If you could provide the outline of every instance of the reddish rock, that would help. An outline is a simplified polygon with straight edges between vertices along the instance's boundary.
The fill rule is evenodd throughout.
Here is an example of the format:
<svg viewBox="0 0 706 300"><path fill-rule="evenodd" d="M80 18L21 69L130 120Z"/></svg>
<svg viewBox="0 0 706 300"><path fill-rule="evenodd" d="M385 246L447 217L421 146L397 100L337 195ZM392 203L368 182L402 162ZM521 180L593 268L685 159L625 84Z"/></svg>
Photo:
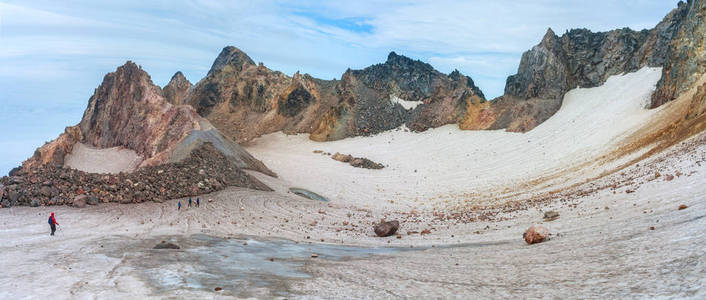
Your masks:
<svg viewBox="0 0 706 300"><path fill-rule="evenodd" d="M549 230L543 226L539 225L533 225L527 229L523 235L523 237L528 244L540 243L549 239Z"/></svg>
<svg viewBox="0 0 706 300"><path fill-rule="evenodd" d="M682 205L679 205L678 210L682 210L688 208L688 206L684 204L680 204Z"/></svg>
<svg viewBox="0 0 706 300"><path fill-rule="evenodd" d="M399 223L397 220L393 220L395 221L382 222L374 226L374 232L380 237L387 237L395 234L399 228Z"/></svg>

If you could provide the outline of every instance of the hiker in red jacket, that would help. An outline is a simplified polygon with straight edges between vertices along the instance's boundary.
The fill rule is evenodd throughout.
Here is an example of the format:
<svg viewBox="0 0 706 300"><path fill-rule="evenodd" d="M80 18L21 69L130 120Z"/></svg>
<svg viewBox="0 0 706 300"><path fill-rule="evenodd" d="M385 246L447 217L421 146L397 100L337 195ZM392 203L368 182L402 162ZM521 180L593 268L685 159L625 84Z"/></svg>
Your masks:
<svg viewBox="0 0 706 300"><path fill-rule="evenodd" d="M54 212L51 212L51 214L48 220L48 222L50 226L51 230L51 234L49 235L53 236L56 230L56 225L60 225L59 224L56 220L54 216Z"/></svg>

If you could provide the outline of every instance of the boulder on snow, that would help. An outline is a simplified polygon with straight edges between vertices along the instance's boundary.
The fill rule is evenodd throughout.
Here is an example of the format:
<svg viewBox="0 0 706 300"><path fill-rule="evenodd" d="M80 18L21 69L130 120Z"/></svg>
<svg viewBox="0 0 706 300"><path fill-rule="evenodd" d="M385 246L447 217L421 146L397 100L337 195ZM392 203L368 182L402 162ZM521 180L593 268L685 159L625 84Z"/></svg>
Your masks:
<svg viewBox="0 0 706 300"><path fill-rule="evenodd" d="M78 195L73 199L72 206L79 208L84 208L86 205L88 196L84 195Z"/></svg>
<svg viewBox="0 0 706 300"><path fill-rule="evenodd" d="M392 221L386 222L382 222L374 226L374 232L380 237L387 237L392 235L396 233L396 232L399 228L399 222L396 220Z"/></svg>
<svg viewBox="0 0 706 300"><path fill-rule="evenodd" d="M539 225L533 225L527 229L523 235L523 237L528 244L540 243L549 239L549 230L543 226Z"/></svg>

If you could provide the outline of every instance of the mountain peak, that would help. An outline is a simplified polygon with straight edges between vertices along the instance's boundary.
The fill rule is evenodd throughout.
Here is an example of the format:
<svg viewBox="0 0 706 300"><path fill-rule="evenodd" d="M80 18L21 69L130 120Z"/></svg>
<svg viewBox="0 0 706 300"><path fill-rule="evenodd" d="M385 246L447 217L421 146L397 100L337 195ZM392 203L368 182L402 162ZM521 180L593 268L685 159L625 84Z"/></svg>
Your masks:
<svg viewBox="0 0 706 300"><path fill-rule="evenodd" d="M554 41L558 40L558 36L555 33L551 28L548 28L540 43L540 44L547 45L553 44Z"/></svg>
<svg viewBox="0 0 706 300"><path fill-rule="evenodd" d="M229 65L234 67L237 71L241 71L247 65L255 65L255 63L246 53L239 49L233 46L224 47L214 62L208 74L210 74L222 70L224 67Z"/></svg>
<svg viewBox="0 0 706 300"><path fill-rule="evenodd" d="M179 81L186 80L188 81L181 71L178 71L171 77L170 82L175 81Z"/></svg>
<svg viewBox="0 0 706 300"><path fill-rule="evenodd" d="M177 105L185 104L186 97L192 86L192 83L185 77L181 71L177 71L172 77L168 84L162 89L164 96L168 102Z"/></svg>
<svg viewBox="0 0 706 300"><path fill-rule="evenodd" d="M399 56L396 52L392 51L388 54L387 61L388 61L392 60L398 57Z"/></svg>

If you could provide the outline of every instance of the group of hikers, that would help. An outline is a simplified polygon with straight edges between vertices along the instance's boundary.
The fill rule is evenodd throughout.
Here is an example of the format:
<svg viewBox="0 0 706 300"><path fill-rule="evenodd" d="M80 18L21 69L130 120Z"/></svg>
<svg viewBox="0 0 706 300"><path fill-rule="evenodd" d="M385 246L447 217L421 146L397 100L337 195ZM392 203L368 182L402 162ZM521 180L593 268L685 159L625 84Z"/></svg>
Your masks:
<svg viewBox="0 0 706 300"><path fill-rule="evenodd" d="M50 234L51 236L55 235L56 227L59 223L56 220L54 212L51 212L50 217L49 215L48 223L50 226L51 233ZM196 198L195 205L195 207L200 207L200 198ZM193 204L192 198L188 198L188 207L192 207L192 202ZM178 210L180 210L182 205L180 200L179 202L178 200L177 207L178 205Z"/></svg>
<svg viewBox="0 0 706 300"><path fill-rule="evenodd" d="M196 198L195 205L197 207L201 206L200 205L200 199L198 198ZM188 200L188 207L192 207L192 199L191 196ZM179 202L178 200L177 207L178 205L178 210L180 210L182 205L180 200Z"/></svg>

